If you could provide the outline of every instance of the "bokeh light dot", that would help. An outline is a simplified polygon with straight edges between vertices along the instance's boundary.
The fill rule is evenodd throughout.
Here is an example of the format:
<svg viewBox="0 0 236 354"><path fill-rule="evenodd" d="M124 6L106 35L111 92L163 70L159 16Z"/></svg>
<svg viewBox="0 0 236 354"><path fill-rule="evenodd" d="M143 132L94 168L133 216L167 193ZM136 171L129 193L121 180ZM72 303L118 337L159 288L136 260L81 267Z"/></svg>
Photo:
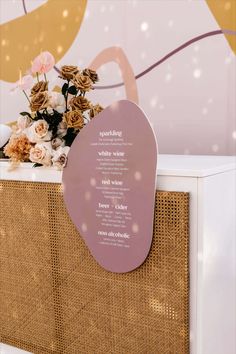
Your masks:
<svg viewBox="0 0 236 354"><path fill-rule="evenodd" d="M235 141L236 139L236 131L233 131L232 133L232 137Z"/></svg>
<svg viewBox="0 0 236 354"><path fill-rule="evenodd" d="M100 10L101 13L104 13L106 10L106 6L103 5Z"/></svg>
<svg viewBox="0 0 236 354"><path fill-rule="evenodd" d="M151 98L150 102L150 106L153 108L156 107L158 100L158 98L156 97L152 97L154 98Z"/></svg>
<svg viewBox="0 0 236 354"><path fill-rule="evenodd" d="M115 95L117 97L121 96L120 95L120 91L118 90L116 90Z"/></svg>
<svg viewBox="0 0 236 354"><path fill-rule="evenodd" d="M69 13L67 9L65 9L62 14L65 19L67 17Z"/></svg>
<svg viewBox="0 0 236 354"><path fill-rule="evenodd" d="M208 110L205 106L202 110L202 114L205 115L209 114L208 113Z"/></svg>
<svg viewBox="0 0 236 354"><path fill-rule="evenodd" d="M218 144L213 144L212 147L211 147L213 152L218 152L219 151L219 147Z"/></svg>
<svg viewBox="0 0 236 354"><path fill-rule="evenodd" d="M8 55L6 55L5 58L6 61L10 61L10 56Z"/></svg>
<svg viewBox="0 0 236 354"><path fill-rule="evenodd" d="M91 178L90 181L90 185L94 187L95 185L96 187L96 179L95 178Z"/></svg>
<svg viewBox="0 0 236 354"><path fill-rule="evenodd" d="M231 9L231 2L229 1L227 1L224 6L224 9L227 11Z"/></svg>
<svg viewBox="0 0 236 354"><path fill-rule="evenodd" d="M165 81L168 82L172 79L172 75L169 73L167 73L165 77Z"/></svg>
<svg viewBox="0 0 236 354"><path fill-rule="evenodd" d="M141 54L141 59L143 59L144 60L147 56L146 52L144 50Z"/></svg>
<svg viewBox="0 0 236 354"><path fill-rule="evenodd" d="M85 200L87 201L91 200L91 192L90 191L86 191L85 194Z"/></svg>
<svg viewBox="0 0 236 354"><path fill-rule="evenodd" d="M194 70L193 73L194 78L198 79L199 78L201 77L202 73L201 69L198 68Z"/></svg>
<svg viewBox="0 0 236 354"><path fill-rule="evenodd" d="M139 227L137 223L133 223L132 227L132 231L135 233L138 233L139 231Z"/></svg>
<svg viewBox="0 0 236 354"><path fill-rule="evenodd" d="M115 92L115 96L117 97L121 95L119 94L121 94L119 90L117 90Z"/></svg>
<svg viewBox="0 0 236 354"><path fill-rule="evenodd" d="M142 179L142 175L140 171L137 171L134 173L134 177L136 181L140 181Z"/></svg>
<svg viewBox="0 0 236 354"><path fill-rule="evenodd" d="M63 47L59 45L57 48L57 53L59 54L63 51Z"/></svg>
<svg viewBox="0 0 236 354"><path fill-rule="evenodd" d="M86 18L84 19L88 19L90 15L90 11L87 9L86 9L84 17Z"/></svg>
<svg viewBox="0 0 236 354"><path fill-rule="evenodd" d="M149 26L147 22L142 22L141 27L141 31L145 32L146 31L148 30Z"/></svg>
<svg viewBox="0 0 236 354"><path fill-rule="evenodd" d="M81 227L83 232L87 232L88 228L86 223L82 223L82 226Z"/></svg>
<svg viewBox="0 0 236 354"><path fill-rule="evenodd" d="M225 58L225 64L230 64L232 60L233 59L229 56Z"/></svg>

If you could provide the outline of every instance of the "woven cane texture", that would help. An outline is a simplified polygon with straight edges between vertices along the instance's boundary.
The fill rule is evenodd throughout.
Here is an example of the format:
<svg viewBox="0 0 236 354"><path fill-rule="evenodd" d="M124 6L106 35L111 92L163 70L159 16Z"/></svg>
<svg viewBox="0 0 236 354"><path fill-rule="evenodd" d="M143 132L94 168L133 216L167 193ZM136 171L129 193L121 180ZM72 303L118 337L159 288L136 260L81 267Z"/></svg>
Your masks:
<svg viewBox="0 0 236 354"><path fill-rule="evenodd" d="M110 273L101 268L93 258L70 220L64 205L61 189L59 184L1 181L0 186L0 243L0 341L37 353L98 354L189 354L189 280L188 273L189 265L188 194L177 192L157 192L153 243L149 256L142 266L136 270L125 274Z"/></svg>

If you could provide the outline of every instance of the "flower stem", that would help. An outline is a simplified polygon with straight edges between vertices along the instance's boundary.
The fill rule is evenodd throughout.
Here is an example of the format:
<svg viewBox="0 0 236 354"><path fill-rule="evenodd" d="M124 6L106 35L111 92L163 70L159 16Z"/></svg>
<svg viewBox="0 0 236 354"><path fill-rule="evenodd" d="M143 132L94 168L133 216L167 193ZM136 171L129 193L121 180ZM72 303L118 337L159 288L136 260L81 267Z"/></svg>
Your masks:
<svg viewBox="0 0 236 354"><path fill-rule="evenodd" d="M25 90L22 90L27 99L29 103L31 103L29 99L27 94L26 94Z"/></svg>
<svg viewBox="0 0 236 354"><path fill-rule="evenodd" d="M44 72L44 77L46 83L47 81L46 74Z"/></svg>
<svg viewBox="0 0 236 354"><path fill-rule="evenodd" d="M68 88L66 93L65 94L66 108L66 113L68 110L67 104L68 100L68 92L70 80L68 80L67 84L68 82Z"/></svg>
<svg viewBox="0 0 236 354"><path fill-rule="evenodd" d="M38 83L39 81L39 75L37 71L36 74Z"/></svg>

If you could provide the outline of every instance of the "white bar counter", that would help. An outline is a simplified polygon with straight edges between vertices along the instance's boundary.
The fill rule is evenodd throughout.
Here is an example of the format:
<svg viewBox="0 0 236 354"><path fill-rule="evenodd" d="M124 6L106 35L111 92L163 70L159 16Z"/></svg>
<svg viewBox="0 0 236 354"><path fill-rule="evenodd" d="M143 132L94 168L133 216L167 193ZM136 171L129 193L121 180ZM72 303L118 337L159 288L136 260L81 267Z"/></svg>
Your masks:
<svg viewBox="0 0 236 354"><path fill-rule="evenodd" d="M190 192L190 354L236 354L236 348L236 230L236 156L201 156L179 155L158 155L157 190ZM9 163L3 159L0 163L0 180L11 180L41 182L61 183L62 173L52 168L32 168L32 164L23 162L17 170L9 171Z"/></svg>

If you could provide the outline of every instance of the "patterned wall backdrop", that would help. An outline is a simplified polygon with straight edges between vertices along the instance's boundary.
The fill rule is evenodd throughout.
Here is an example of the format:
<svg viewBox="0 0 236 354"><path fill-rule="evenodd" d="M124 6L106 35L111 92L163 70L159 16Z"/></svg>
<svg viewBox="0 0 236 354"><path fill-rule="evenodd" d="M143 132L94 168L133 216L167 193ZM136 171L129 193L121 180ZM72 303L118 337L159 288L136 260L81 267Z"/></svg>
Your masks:
<svg viewBox="0 0 236 354"><path fill-rule="evenodd" d="M70 64L82 67L90 66L98 70L100 81L90 98L106 106L119 99L128 98L141 106L148 116L157 135L161 153L232 155L236 153L236 43L236 0L75 0L0 0L1 8L1 48L0 57L1 101L0 116L1 122L15 121L19 112L27 108L27 103L22 95L10 92L13 84L19 77L20 69L24 74L31 65L31 60L41 51L48 50L56 57L56 68L64 64ZM50 81L55 87L58 83L56 69L49 74Z"/></svg>

